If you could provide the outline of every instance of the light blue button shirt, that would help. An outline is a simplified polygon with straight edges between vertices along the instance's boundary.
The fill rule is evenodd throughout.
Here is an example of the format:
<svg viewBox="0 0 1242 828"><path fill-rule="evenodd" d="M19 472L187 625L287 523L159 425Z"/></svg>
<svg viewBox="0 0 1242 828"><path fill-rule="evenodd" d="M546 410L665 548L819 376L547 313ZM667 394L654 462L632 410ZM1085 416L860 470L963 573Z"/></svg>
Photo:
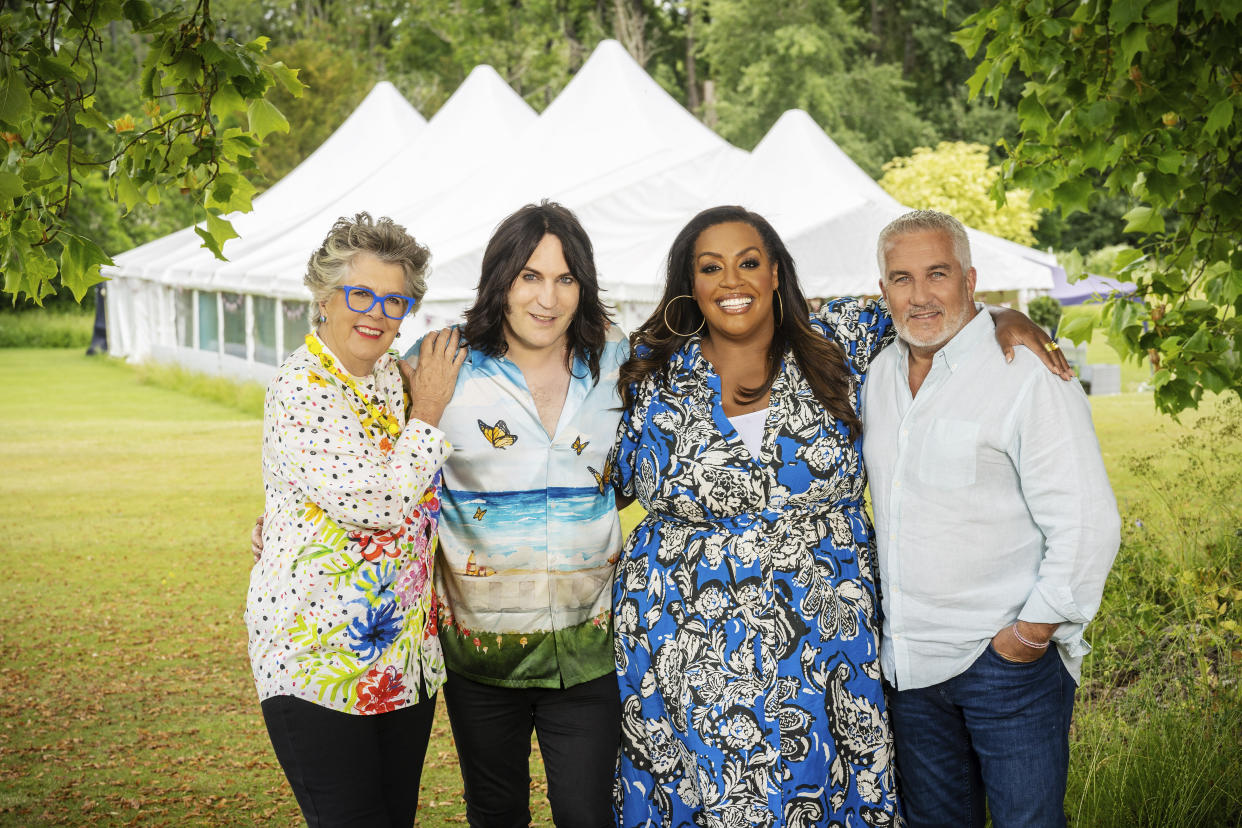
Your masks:
<svg viewBox="0 0 1242 828"><path fill-rule="evenodd" d="M980 312L933 358L933 366L915 397L909 388L908 349L900 340L874 359L864 390L864 453L875 517L884 616L880 663L887 679L901 690L935 685L964 671L984 650L995 633L1016 620L1061 624L1054 636L1061 657L1077 682L1087 645L1081 634L1099 606L1104 583L1119 545L1120 519L1093 429L1090 408L1079 383L1060 380L1025 348L1017 348L1014 362L1008 365L995 341L995 328L989 312Z"/></svg>

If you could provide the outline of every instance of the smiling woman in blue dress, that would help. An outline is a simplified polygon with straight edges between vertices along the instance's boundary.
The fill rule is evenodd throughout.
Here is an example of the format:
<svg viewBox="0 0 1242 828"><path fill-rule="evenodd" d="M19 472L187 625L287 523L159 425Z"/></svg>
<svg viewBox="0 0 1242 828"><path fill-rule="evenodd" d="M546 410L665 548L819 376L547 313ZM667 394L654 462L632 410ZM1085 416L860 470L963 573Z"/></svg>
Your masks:
<svg viewBox="0 0 1242 828"><path fill-rule="evenodd" d="M830 302L815 317L808 316L791 255L766 220L739 207L718 207L699 214L682 230L670 250L665 292L656 311L633 336L634 356L621 368L619 390L626 406L612 457L618 490L639 500L648 513L626 541L613 590L617 670L622 699L622 751L615 793L619 825L724 826L900 825L891 737L880 677L873 530L864 509L859 392L872 356L892 338L891 320L882 304L847 299ZM1001 339L1040 345L1047 335L1015 313Z"/></svg>

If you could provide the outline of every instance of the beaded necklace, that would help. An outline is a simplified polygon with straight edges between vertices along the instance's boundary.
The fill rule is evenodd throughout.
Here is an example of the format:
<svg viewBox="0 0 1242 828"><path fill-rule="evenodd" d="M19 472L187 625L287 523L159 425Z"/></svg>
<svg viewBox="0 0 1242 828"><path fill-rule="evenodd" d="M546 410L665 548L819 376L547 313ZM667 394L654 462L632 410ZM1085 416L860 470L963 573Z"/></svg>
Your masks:
<svg viewBox="0 0 1242 828"><path fill-rule="evenodd" d="M380 400L377 394L368 399L359 388L353 378L338 368L335 360L330 354L325 352L323 344L315 334L306 334L305 341L308 349L329 373L348 387L365 408L365 414L352 405L364 426L379 431L382 437L384 432L395 437L401 433L401 425Z"/></svg>

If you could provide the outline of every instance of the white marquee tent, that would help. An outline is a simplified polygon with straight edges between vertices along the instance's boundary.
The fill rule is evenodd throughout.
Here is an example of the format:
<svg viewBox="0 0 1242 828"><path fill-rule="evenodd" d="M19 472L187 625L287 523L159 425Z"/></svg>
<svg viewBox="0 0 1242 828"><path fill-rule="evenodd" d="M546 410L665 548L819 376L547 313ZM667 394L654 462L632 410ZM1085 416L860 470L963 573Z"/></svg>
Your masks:
<svg viewBox="0 0 1242 828"><path fill-rule="evenodd" d="M787 244L797 265L806 296L875 295L879 276L874 244L884 226L910 209L896 201L848 157L803 110L786 111L751 153L744 176L719 195L725 201L730 194L770 220ZM978 270L978 291L1051 290L1056 257L968 228L974 267Z"/></svg>
<svg viewBox="0 0 1242 828"><path fill-rule="evenodd" d="M422 308L403 327L398 348L428 328L456 320L473 298L484 247L497 222L522 205L547 197L576 211L594 242L600 279L623 327L630 329L647 317L661 291L663 260L675 234L695 212L719 203L741 203L767 216L791 246L808 296L875 292L874 239L881 226L903 210L801 111L786 112L752 154L743 152L704 126L655 83L615 41L604 41L547 110L537 117L490 67L478 67L426 126L390 86L382 83L318 151L255 202L255 212L234 222L242 237L225 245L226 263L201 250L193 230L184 230L119 256L108 290L109 337L113 352L134 359L172 359L202 370L264 380L306 331L307 294L301 283L306 260L335 218L361 210L394 217L433 250L433 270ZM1046 289L1052 284L1049 256L979 233L971 233L982 289ZM407 111L405 124L393 123L401 103Z"/></svg>
<svg viewBox="0 0 1242 828"><path fill-rule="evenodd" d="M263 379L269 376L287 351L280 336L282 316L279 285L258 281L218 281L212 269L186 270L190 263L217 262L190 227L116 256L116 267L106 268L108 336L110 351L134 359L155 358L179 361L208 372ZM347 120L313 153L292 172L254 200L253 212L229 216L242 238L225 243L228 256L298 221L308 205L308 192L326 200L341 197L355 181L396 154L427 126L426 121L389 82L382 82L374 88ZM297 304L297 327L305 328L305 302Z"/></svg>

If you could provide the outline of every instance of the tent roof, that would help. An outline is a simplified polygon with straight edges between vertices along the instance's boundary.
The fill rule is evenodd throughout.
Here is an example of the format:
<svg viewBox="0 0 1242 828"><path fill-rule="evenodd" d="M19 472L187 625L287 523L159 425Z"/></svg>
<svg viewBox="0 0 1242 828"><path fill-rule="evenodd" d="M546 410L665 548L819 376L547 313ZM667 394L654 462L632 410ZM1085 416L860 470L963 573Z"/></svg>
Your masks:
<svg viewBox="0 0 1242 828"><path fill-rule="evenodd" d="M795 110L785 112L752 153L746 177L734 186L743 193L755 193L749 205L769 219L784 239L800 268L800 280L807 295L875 294L878 289L878 270L874 244L884 226L910 209L900 204L863 171L831 140L806 112ZM979 290L1003 290L1019 288L1050 289L1055 258L968 227L974 263L979 273Z"/></svg>
<svg viewBox="0 0 1242 828"><path fill-rule="evenodd" d="M388 81L378 83L341 125L299 165L254 200L252 212L228 215L240 237L225 244L224 253L230 257L304 219L311 207L341 196L361 177L384 164L408 142L410 137L423 131L428 123ZM224 264L204 248L191 226L116 256L118 273L172 282L173 275Z"/></svg>
<svg viewBox="0 0 1242 828"><path fill-rule="evenodd" d="M422 224L412 220L412 209L400 207L414 199L419 206L434 210L472 170L494 155L514 133L520 133L536 120L535 112L489 66L478 66L417 136L335 198L317 201L298 221L267 237L253 240L240 255L230 256L230 263L213 261L194 269L193 275L200 278L210 273L217 283L247 280L276 285L287 294L304 296L301 281L306 259L338 217L365 210L375 217L388 215L404 225L420 242L429 243Z"/></svg>
<svg viewBox="0 0 1242 828"><path fill-rule="evenodd" d="M1050 295L1064 305L1076 305L1095 299L1103 299L1115 292L1128 295L1134 292L1136 288L1134 284L1120 281L1110 278L1093 274L1086 274L1076 282L1069 283L1063 270L1054 276L1055 283Z"/></svg>

